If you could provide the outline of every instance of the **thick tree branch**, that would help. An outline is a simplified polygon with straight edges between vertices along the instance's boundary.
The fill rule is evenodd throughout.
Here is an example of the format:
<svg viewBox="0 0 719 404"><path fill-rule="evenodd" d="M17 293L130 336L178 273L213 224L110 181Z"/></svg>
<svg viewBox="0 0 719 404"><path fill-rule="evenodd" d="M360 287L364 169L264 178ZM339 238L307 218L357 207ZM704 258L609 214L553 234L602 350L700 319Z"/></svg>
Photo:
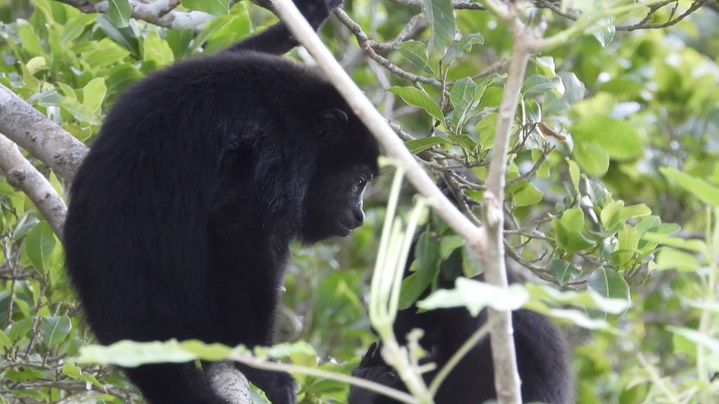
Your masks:
<svg viewBox="0 0 719 404"><path fill-rule="evenodd" d="M209 364L206 369L206 378L211 388L221 397L229 402L236 404L252 404L249 385L247 378L230 362L225 361L223 362L217 362Z"/></svg>
<svg viewBox="0 0 719 404"><path fill-rule="evenodd" d="M180 4L181 0L157 0L150 3L146 3L135 0L130 0L131 16L136 19L143 20L162 27L180 29L195 29L200 25L212 19L213 15L198 11L183 12L174 10ZM94 4L88 0L56 0L75 7L81 11L87 13L106 13L109 7L109 1L103 1Z"/></svg>
<svg viewBox="0 0 719 404"><path fill-rule="evenodd" d="M452 0L452 7L455 9L484 10L484 7L479 3L474 2L470 1L458 0ZM422 7L422 0L389 0L394 3L405 6L418 7Z"/></svg>
<svg viewBox="0 0 719 404"><path fill-rule="evenodd" d="M486 282L504 288L508 287L503 237L504 219L503 209L506 174L508 161L509 141L530 52L528 45L532 42L531 30L518 19L522 9L516 4L508 5L492 0L485 1L488 8L506 22L513 37L513 50L496 128L493 154L490 164L482 206L483 218L487 235L487 242L481 258L485 270L484 274ZM520 383L516 361L516 353L514 343L511 312L497 311L490 308L488 312L488 321L493 322L491 333L492 354L495 373L495 384L499 403L521 403Z"/></svg>
<svg viewBox="0 0 719 404"><path fill-rule="evenodd" d="M4 136L0 134L0 169L4 173L8 183L22 190L32 201L42 213L57 236L62 240L62 230L67 210L65 203L49 182L21 153L16 144Z"/></svg>
<svg viewBox="0 0 719 404"><path fill-rule="evenodd" d="M21 98L4 86L0 84L0 132L37 158L44 162L60 176L69 181L72 180L87 152L87 147L58 125L39 112Z"/></svg>

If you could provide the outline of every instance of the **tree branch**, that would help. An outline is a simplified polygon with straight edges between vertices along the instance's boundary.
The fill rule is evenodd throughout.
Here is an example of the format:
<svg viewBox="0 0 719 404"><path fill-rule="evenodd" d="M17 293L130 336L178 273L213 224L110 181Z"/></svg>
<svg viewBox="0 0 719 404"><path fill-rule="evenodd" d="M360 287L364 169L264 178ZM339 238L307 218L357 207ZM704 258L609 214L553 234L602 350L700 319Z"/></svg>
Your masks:
<svg viewBox="0 0 719 404"><path fill-rule="evenodd" d="M509 141L530 52L528 45L533 39L529 28L520 21L521 6L515 4L509 5L493 0L486 0L486 7L505 21L513 37L513 50L496 128L493 154L490 164L484 196L482 203L483 220L487 234L487 245L480 258L485 269L484 276L486 282L504 288L508 287L503 237L504 219L503 209L506 174L508 159ZM488 322L494 322L491 332L492 355L495 373L495 384L499 403L521 403L520 382L516 361L511 312L495 310L488 308Z"/></svg>
<svg viewBox="0 0 719 404"><path fill-rule="evenodd" d="M130 0L131 17L136 19L143 20L158 26L177 29L194 29L213 18L210 14L198 11L192 11L186 12L176 11L175 8L180 4L180 0L159 0L149 3L145 3L135 0ZM103 1L94 4L87 0L56 0L72 6L85 13L107 13L109 6L109 1Z"/></svg>
<svg viewBox="0 0 719 404"><path fill-rule="evenodd" d="M484 10L484 7L479 3L474 2L470 1L460 0L452 0L452 7L455 9ZM389 0L392 2L399 5L415 7L422 7L422 0Z"/></svg>
<svg viewBox="0 0 719 404"><path fill-rule="evenodd" d="M39 112L5 86L0 85L0 132L34 156L44 162L60 176L69 181L72 180L87 152L88 148L68 132Z"/></svg>
<svg viewBox="0 0 719 404"><path fill-rule="evenodd" d="M221 362L215 362L208 365L206 371L206 378L211 388L222 398L234 404L252 404L252 399L250 393L249 383L247 379L231 362L225 361Z"/></svg>
<svg viewBox="0 0 719 404"><path fill-rule="evenodd" d="M5 175L8 183L22 190L32 201L43 215L57 236L62 240L62 230L67 211L67 207L50 183L21 153L16 144L5 136L0 135L0 169Z"/></svg>

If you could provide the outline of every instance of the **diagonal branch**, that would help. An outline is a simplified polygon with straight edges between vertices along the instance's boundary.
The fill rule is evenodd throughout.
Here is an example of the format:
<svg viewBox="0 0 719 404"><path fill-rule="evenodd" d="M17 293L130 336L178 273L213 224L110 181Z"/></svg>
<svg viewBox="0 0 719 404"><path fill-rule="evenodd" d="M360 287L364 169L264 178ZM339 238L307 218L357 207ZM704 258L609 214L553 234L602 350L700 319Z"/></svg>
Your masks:
<svg viewBox="0 0 719 404"><path fill-rule="evenodd" d="M177 29L194 29L213 18L210 14L198 11L193 11L185 12L174 10L180 4L180 0L158 0L151 3L147 3L135 0L129 0L131 12L131 16L136 19L143 20L158 26ZM85 13L107 13L109 6L109 1L104 1L93 3L88 0L56 0L72 6Z"/></svg>
<svg viewBox="0 0 719 404"><path fill-rule="evenodd" d="M67 210L65 203L49 182L21 153L16 144L4 136L0 134L0 169L5 175L7 182L25 192L45 218L60 240L62 240L62 230Z"/></svg>
<svg viewBox="0 0 719 404"><path fill-rule="evenodd" d="M69 181L72 180L87 152L87 147L80 142L75 137L35 109L5 86L0 85L0 132L34 156L44 162L60 176Z"/></svg>

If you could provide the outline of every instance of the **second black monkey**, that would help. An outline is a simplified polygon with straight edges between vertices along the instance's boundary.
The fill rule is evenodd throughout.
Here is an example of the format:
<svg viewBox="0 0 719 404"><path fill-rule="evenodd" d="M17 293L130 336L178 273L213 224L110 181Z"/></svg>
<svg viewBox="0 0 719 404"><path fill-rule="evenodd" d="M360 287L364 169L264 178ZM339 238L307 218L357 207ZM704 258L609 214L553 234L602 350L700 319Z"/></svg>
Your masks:
<svg viewBox="0 0 719 404"><path fill-rule="evenodd" d="M512 312L515 345L518 369L522 383L521 390L523 402L541 402L553 404L569 404L573 402L573 379L571 375L566 344L559 330L543 315L527 310L521 309ZM439 309L421 312L414 305L398 312L394 325L394 332L401 344L406 345L406 335L414 328L422 329L425 333L419 342L428 356L427 360L436 363L436 369L423 375L425 382L429 384L460 347L481 327L486 323L486 310L474 317L464 308ZM497 398L494 382L494 372L490 340L488 336L477 343L449 374L440 387L434 399L437 404L478 404ZM406 387L393 368L386 364L380 355L381 346L376 343L370 347L353 375L397 389L406 391ZM436 285L440 288L453 288L455 279L462 274L462 250L457 248L441 266L436 275ZM348 404L398 404L395 400L371 391L351 386ZM410 264L414 259L417 248L416 242L412 249L404 277L410 276ZM429 296L429 287L421 294L420 299Z"/></svg>

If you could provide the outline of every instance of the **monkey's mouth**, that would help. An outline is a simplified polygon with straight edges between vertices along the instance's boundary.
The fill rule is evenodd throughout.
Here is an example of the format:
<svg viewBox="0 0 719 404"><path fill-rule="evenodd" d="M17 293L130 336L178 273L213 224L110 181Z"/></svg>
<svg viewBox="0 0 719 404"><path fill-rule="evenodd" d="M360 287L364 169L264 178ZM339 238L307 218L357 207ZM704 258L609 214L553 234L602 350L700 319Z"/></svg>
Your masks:
<svg viewBox="0 0 719 404"><path fill-rule="evenodd" d="M335 234L340 237L345 237L350 235L353 230L357 228L357 226L349 225L346 224L341 221L337 221L336 229Z"/></svg>

